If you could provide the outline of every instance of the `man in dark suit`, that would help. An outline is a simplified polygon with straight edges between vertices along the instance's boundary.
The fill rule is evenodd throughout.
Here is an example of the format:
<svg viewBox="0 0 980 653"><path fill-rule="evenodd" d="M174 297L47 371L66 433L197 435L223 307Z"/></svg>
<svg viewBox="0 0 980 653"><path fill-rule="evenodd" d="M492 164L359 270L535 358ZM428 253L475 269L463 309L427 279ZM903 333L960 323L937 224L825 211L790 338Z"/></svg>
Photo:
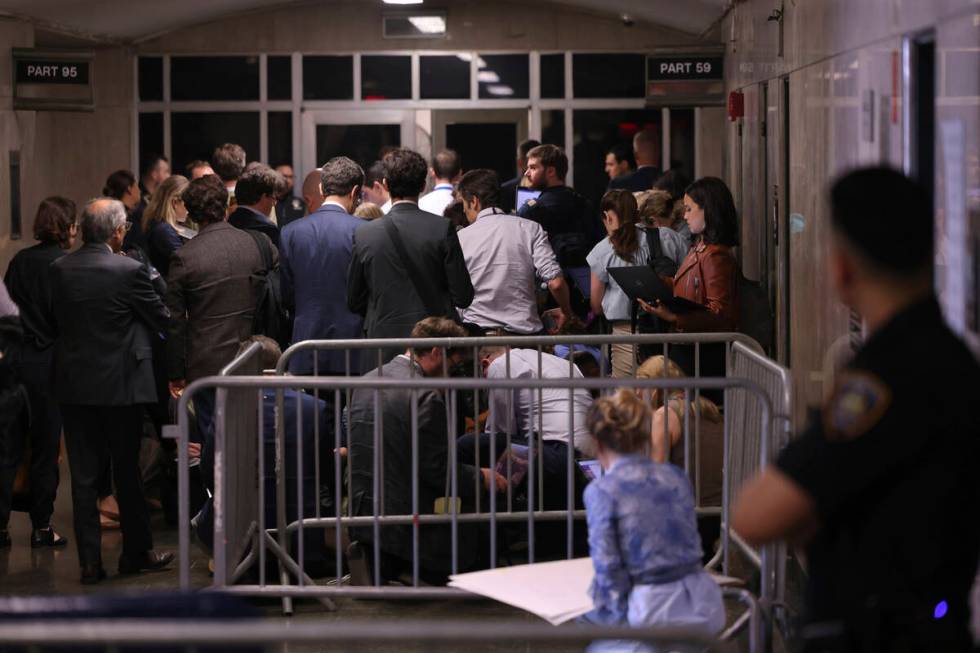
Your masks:
<svg viewBox="0 0 980 653"><path fill-rule="evenodd" d="M380 454L382 462L382 503L380 515L413 515L412 410L413 392L407 388L402 390L387 390L379 395L370 389L354 391L350 408L350 446L351 506L355 515L370 516L374 514L374 457ZM447 481L450 477L446 407L442 392L420 391L416 394L417 406L418 514L440 513L437 503L449 504ZM408 379L414 377L441 377L445 367L450 368L462 361L465 352L421 347L408 350L380 368L366 374L366 378ZM421 579L439 585L452 570L451 538L448 524L420 527L419 565ZM381 575L383 579L394 579L411 570L413 557L413 526L384 526L380 531ZM505 489L507 480L490 469L458 463L457 476L458 496L466 510L473 501L478 477L485 488ZM409 334L413 338L466 337L467 331L450 319L431 317L420 321ZM476 566L483 548L476 542L474 530L460 525L458 545L458 569L463 572ZM383 427L382 451L375 452L375 396L379 397ZM364 542L373 542L373 528L352 529L352 537Z"/></svg>
<svg viewBox="0 0 980 653"><path fill-rule="evenodd" d="M348 283L347 302L351 311L365 316L365 331L368 338L406 338L418 321L429 316L456 316L456 307L465 308L472 302L474 291L454 226L446 219L420 210L416 203L426 181L427 164L418 153L405 149L396 149L384 157L385 176L383 183L392 197L392 208L384 218L362 224L356 231ZM384 350L384 361L399 353L398 348Z"/></svg>
<svg viewBox="0 0 980 653"><path fill-rule="evenodd" d="M501 184L501 209L508 213L513 212L516 208L516 194L517 190L521 185L527 165L527 156L530 151L541 144L538 140L529 139L521 142L518 146L516 163L518 172L517 176Z"/></svg>
<svg viewBox="0 0 980 653"><path fill-rule="evenodd" d="M252 278L266 269L256 239L225 222L226 190L213 175L190 182L182 197L190 218L202 226L198 235L172 254L166 299L171 315L167 345L171 396L178 397L187 383L203 377L215 375L234 358L241 342L251 336L257 297ZM204 439L202 454L202 476L209 487L213 438L213 391L203 391L193 397L199 427ZM258 235L272 251L274 264L279 257L264 234Z"/></svg>
<svg viewBox="0 0 980 653"><path fill-rule="evenodd" d="M51 263L53 322L56 332L54 375L55 390L61 405L71 473L74 526L84 584L96 583L105 577L101 557L101 532L97 505L99 476L109 455L120 512L124 548L118 564L120 574L165 567L174 555L154 553L148 513L138 465L143 407L156 401L150 339L159 338L168 320L168 311L154 290L144 265L119 254L127 229L125 208L120 201L102 197L86 204L81 223L84 247Z"/></svg>
<svg viewBox="0 0 980 653"><path fill-rule="evenodd" d="M303 217L307 213L304 201L300 198L295 196L295 176L292 166L285 164L276 166L275 171L283 177L285 187L275 208L275 213L280 230L290 223Z"/></svg>
<svg viewBox="0 0 980 653"><path fill-rule="evenodd" d="M238 205L228 218L229 224L239 229L255 231L266 235L278 249L280 240L280 230L276 223L270 218L281 194L285 187L285 182L280 174L265 165L258 164L249 167L238 181L235 192Z"/></svg>
<svg viewBox="0 0 980 653"><path fill-rule="evenodd" d="M660 138L655 128L648 128L638 132L634 137L633 142L634 155L637 167L634 172L611 179L609 189L624 189L633 192L638 192L651 189L661 174L659 163L661 157L660 146Z"/></svg>
<svg viewBox="0 0 980 653"><path fill-rule="evenodd" d="M314 339L348 339L361 337L363 333L363 318L347 309L346 282L351 260L355 230L365 222L349 214L360 195L364 179L363 169L348 157L336 157L327 162L321 170L321 189L324 199L319 207L304 219L291 223L283 230L280 250L283 299L287 308L294 310L293 342ZM343 375L347 372L345 351L325 351L318 354L317 372L322 375ZM289 371L294 374L312 374L314 370L312 352L303 352L291 358ZM354 351L351 357L351 370L356 373L362 370Z"/></svg>

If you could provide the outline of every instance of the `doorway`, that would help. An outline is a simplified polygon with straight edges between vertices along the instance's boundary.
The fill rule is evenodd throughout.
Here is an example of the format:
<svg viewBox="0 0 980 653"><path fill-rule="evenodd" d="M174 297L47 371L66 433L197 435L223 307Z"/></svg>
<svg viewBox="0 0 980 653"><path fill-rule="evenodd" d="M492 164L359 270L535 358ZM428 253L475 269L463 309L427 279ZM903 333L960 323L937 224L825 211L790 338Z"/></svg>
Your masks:
<svg viewBox="0 0 980 653"><path fill-rule="evenodd" d="M309 111L304 113L302 122L303 148L303 175L336 156L347 156L354 160L366 170L380 158L380 152L389 147L404 147L415 148L414 110L366 110L360 111L346 110L342 111Z"/></svg>
<svg viewBox="0 0 980 653"><path fill-rule="evenodd" d="M529 115L527 110L432 110L432 153L445 149L453 149L460 155L463 171L483 168L494 170L501 182L511 179L516 173L515 162L517 145L528 138Z"/></svg>

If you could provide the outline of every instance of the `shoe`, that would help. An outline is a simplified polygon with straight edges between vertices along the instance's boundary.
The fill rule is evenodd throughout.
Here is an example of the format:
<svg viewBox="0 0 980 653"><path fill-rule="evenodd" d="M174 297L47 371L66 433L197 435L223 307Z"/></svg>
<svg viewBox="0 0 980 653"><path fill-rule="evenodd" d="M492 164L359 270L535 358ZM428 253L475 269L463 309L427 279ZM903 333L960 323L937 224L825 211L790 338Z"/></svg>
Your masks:
<svg viewBox="0 0 980 653"><path fill-rule="evenodd" d="M151 550L132 556L122 555L119 560L119 574L134 574L143 571L153 571L163 569L173 561L175 556L172 552L160 553Z"/></svg>
<svg viewBox="0 0 980 653"><path fill-rule="evenodd" d="M12 544L9 533L5 528L0 531L0 549L10 548Z"/></svg>
<svg viewBox="0 0 980 653"><path fill-rule="evenodd" d="M82 565L80 581L82 585L91 585L96 584L105 579L107 576L105 571L101 564L92 564L88 565Z"/></svg>
<svg viewBox="0 0 980 653"><path fill-rule="evenodd" d="M30 542L32 548L49 547L61 547L67 545L68 539L58 534L51 526L41 529L33 529Z"/></svg>

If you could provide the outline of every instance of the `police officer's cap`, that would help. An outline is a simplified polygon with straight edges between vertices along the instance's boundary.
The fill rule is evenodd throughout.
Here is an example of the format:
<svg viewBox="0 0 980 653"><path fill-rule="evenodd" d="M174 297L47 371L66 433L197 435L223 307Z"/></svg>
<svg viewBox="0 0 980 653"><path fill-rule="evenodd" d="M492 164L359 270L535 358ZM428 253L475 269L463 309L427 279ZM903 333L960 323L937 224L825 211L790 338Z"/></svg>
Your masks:
<svg viewBox="0 0 980 653"><path fill-rule="evenodd" d="M933 231L932 208L928 195L922 186L895 170L887 167L870 167L854 170L839 178L831 188L832 219L834 227L872 263L888 271L903 274L915 273L928 265L933 253Z"/></svg>

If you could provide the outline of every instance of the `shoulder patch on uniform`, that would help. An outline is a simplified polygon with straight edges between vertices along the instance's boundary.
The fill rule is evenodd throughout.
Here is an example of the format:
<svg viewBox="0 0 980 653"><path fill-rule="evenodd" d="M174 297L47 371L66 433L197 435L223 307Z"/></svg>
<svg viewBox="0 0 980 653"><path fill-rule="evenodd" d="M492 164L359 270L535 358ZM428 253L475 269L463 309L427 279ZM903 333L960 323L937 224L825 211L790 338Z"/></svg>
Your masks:
<svg viewBox="0 0 980 653"><path fill-rule="evenodd" d="M847 441L859 437L875 426L890 405L891 393L886 384L877 376L867 371L844 371L838 381L833 395L825 407L823 413L824 429L827 439L833 441Z"/></svg>

